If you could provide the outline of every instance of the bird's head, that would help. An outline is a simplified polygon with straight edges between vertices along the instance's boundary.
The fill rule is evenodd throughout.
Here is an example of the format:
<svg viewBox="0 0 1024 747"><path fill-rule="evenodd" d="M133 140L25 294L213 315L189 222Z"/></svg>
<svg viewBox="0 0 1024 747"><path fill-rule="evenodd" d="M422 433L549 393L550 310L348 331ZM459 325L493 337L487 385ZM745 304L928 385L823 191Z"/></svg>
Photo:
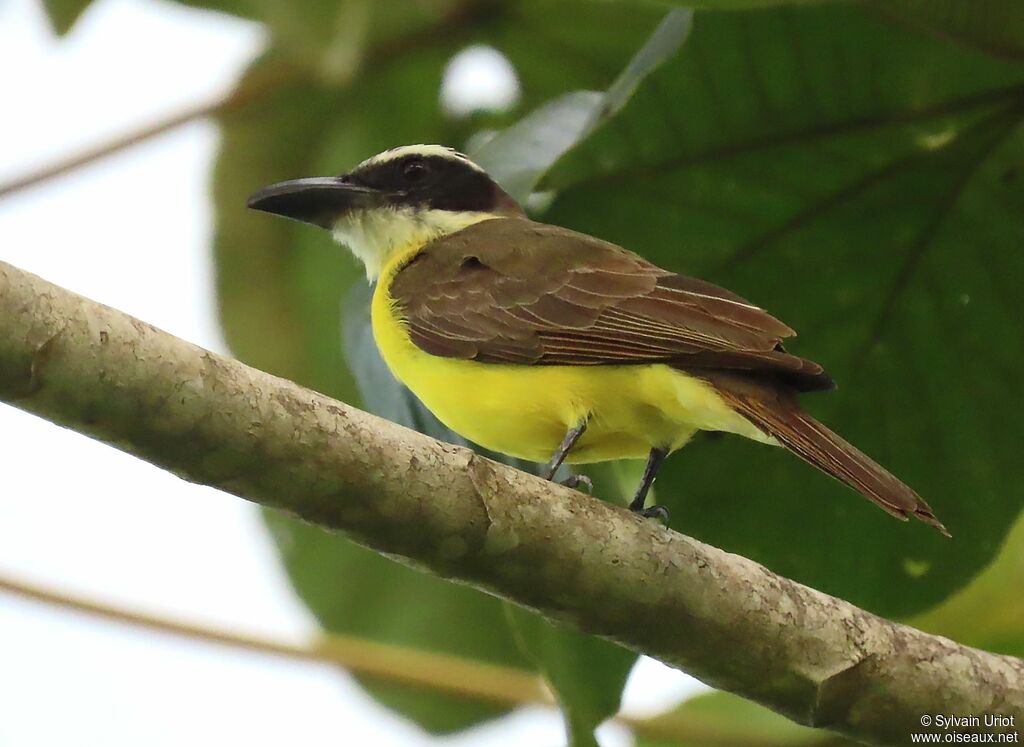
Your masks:
<svg viewBox="0 0 1024 747"><path fill-rule="evenodd" d="M522 209L488 174L464 155L452 149L437 145L410 145L392 149L369 158L347 173L334 177L303 178L277 183L260 190L249 198L248 207L329 229L339 242L346 244L365 265L369 278L375 278L389 259L408 249L490 218L523 216Z"/></svg>

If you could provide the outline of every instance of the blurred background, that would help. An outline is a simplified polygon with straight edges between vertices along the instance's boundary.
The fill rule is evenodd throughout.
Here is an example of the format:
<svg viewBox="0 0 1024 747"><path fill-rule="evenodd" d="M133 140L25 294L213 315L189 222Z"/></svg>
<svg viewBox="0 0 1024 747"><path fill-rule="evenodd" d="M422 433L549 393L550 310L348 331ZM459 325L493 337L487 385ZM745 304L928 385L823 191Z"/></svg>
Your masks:
<svg viewBox="0 0 1024 747"><path fill-rule="evenodd" d="M795 351L824 362L842 388L811 403L811 409L920 490L955 536L948 542L921 525L901 525L783 453L730 439L700 440L672 460L657 488L678 529L877 612L996 651L1024 655L1024 537L1019 384L1024 341L1018 291L1024 281L1024 21L1010 3L991 0L959 18L895 1L733 10L751 3L703 2L694 19L645 2L457 2L72 0L0 0L0 259L190 340L440 437L455 440L385 373L367 335L364 284L354 261L318 232L244 211L246 194L280 178L338 173L387 146L439 141L473 153L546 219L617 241L665 265L719 282L758 302L802 332ZM87 617L3 591L2 580L43 586L126 608L301 645L327 631L547 674L570 669L556 689L571 723L593 725L616 713L625 681L621 712L639 721L673 710L661 732L609 722L598 731L602 745L702 744L805 744L822 740L648 659L506 609L496 600L409 570L341 540L201 487L9 407L0 405L0 745L244 743L467 745L565 744L563 718L551 707L506 708L350 676L337 668L226 648ZM28 174L126 134L136 143L37 184L4 190ZM615 499L635 465L616 465L596 473L600 496Z"/></svg>

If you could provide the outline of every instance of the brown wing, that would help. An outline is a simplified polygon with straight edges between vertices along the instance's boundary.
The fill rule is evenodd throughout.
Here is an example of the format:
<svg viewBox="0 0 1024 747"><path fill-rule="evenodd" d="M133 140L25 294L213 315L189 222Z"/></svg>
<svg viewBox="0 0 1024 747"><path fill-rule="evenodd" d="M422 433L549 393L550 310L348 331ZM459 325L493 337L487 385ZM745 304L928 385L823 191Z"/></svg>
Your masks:
<svg viewBox="0 0 1024 747"><path fill-rule="evenodd" d="M789 327L735 294L703 281L671 273L617 246L575 232L522 219L487 220L431 243L396 275L390 290L403 312L413 343L432 355L527 365L586 365L664 362L684 370L735 370L767 373L801 390L830 388L833 384L818 364L784 352L780 340L795 334Z"/></svg>

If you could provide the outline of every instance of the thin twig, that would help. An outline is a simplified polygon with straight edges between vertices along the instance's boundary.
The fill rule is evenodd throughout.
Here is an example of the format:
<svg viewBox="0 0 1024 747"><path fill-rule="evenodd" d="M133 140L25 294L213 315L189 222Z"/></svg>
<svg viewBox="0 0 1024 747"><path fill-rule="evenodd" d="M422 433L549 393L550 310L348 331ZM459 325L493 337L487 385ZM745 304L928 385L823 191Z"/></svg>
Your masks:
<svg viewBox="0 0 1024 747"><path fill-rule="evenodd" d="M56 162L22 175L0 185L0 199L35 186L146 141L194 121L236 109L271 93L295 77L293 72L259 76L258 85L242 84L228 95L189 106L178 112L132 130L109 138L104 142L86 148L78 153L64 157Z"/></svg>
<svg viewBox="0 0 1024 747"><path fill-rule="evenodd" d="M410 686L425 688L476 701L482 700L505 706L532 705L553 705L553 700L539 675L522 670L348 636L333 634L317 638L307 643L291 643L278 639L252 635L150 614L108 604L84 597L0 576L0 590L36 601L117 622L177 636L264 654L329 665L349 670L355 674Z"/></svg>
<svg viewBox="0 0 1024 747"><path fill-rule="evenodd" d="M180 111L125 133L109 137L103 142L0 184L0 199L35 186L146 141L191 122L231 111L267 96L303 75L301 69L282 66L253 80L244 79L235 90L226 96L192 105ZM387 41L368 51L364 64L391 63L406 53L449 41L468 26L487 18L488 4L474 1L456 5L446 13L438 26L429 26L397 39ZM342 88L351 78L332 82ZM352 78L360 66L353 65Z"/></svg>
<svg viewBox="0 0 1024 747"><path fill-rule="evenodd" d="M212 102L202 103L130 132L121 134L98 145L92 146L58 161L17 177L10 181L0 185L0 198L19 192L145 141L188 123L212 115L224 102L223 98Z"/></svg>
<svg viewBox="0 0 1024 747"><path fill-rule="evenodd" d="M521 669L496 665L338 634L321 636L306 644L291 643L279 639L252 635L141 612L0 575L0 591L59 608L186 639L272 656L328 665L348 670L354 674L398 684L429 689L469 700L487 702L507 707L556 705L551 692L539 676ZM722 733L713 727L686 722L677 714L646 720L618 715L614 720L647 737L677 741L698 742L709 747L772 747L778 743L759 739L755 741Z"/></svg>

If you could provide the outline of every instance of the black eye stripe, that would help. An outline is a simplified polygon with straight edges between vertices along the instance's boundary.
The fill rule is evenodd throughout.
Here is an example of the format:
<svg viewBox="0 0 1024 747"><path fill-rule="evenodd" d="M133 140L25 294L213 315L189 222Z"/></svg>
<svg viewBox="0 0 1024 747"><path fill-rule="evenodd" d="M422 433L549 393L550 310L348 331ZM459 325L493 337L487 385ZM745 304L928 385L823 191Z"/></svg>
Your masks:
<svg viewBox="0 0 1024 747"><path fill-rule="evenodd" d="M421 164L432 179L443 180L454 179L464 175L482 173L468 162L459 159L433 155L409 155L371 164L353 172L352 177L362 183L380 188L403 189L409 186L405 177L405 169L413 162Z"/></svg>
<svg viewBox="0 0 1024 747"><path fill-rule="evenodd" d="M408 153L400 157L370 163L353 171L350 175L353 181L388 193L390 204L451 211L487 211L496 207L500 199L510 200L488 175L463 158L433 154Z"/></svg>

